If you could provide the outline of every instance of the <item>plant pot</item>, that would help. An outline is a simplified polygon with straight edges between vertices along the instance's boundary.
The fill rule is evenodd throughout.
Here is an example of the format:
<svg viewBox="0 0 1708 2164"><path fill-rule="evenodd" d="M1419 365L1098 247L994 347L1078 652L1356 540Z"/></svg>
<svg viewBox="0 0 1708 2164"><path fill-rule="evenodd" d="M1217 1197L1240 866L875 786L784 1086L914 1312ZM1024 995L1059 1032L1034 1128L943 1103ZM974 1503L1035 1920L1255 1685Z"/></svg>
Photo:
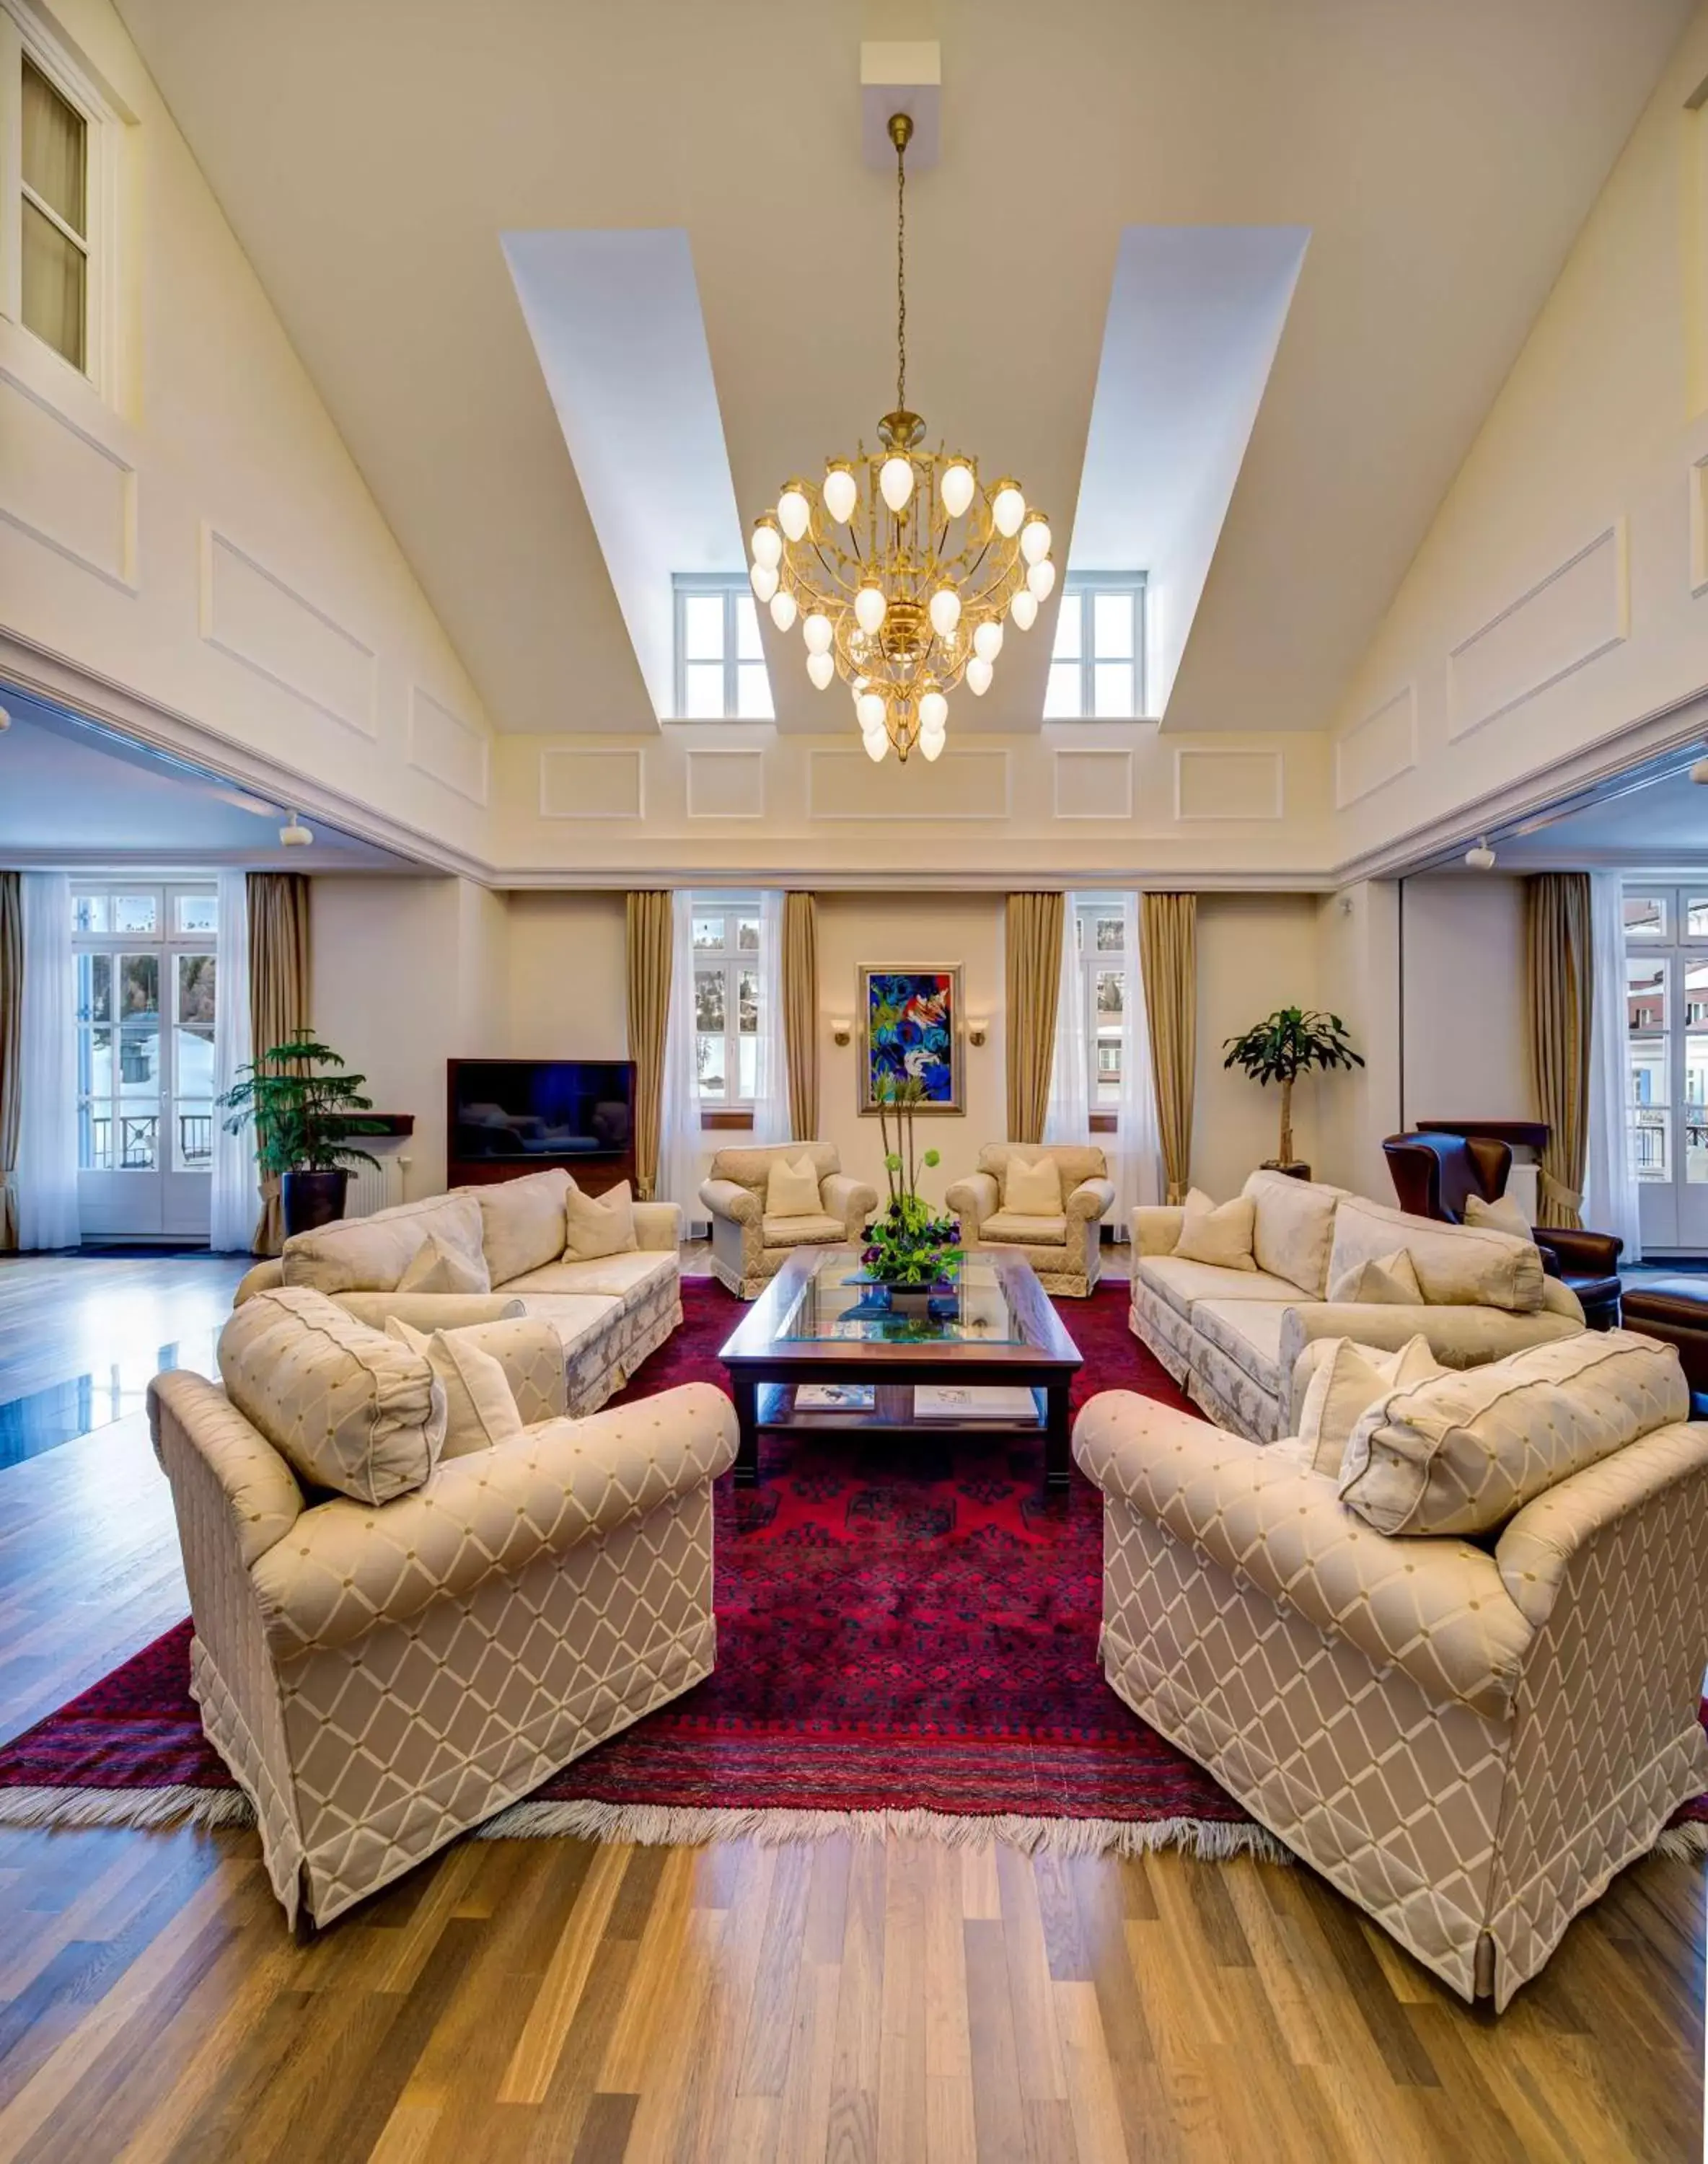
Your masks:
<svg viewBox="0 0 1708 2164"><path fill-rule="evenodd" d="M284 1174L281 1183L281 1205L285 1235L289 1237L339 1221L344 1214L349 1174L345 1167L327 1170L295 1170Z"/></svg>
<svg viewBox="0 0 1708 2164"><path fill-rule="evenodd" d="M928 1285L885 1287L886 1303L893 1313L907 1317L922 1318L929 1314L929 1304L933 1294L933 1288Z"/></svg>
<svg viewBox="0 0 1708 2164"><path fill-rule="evenodd" d="M1283 1163L1279 1160L1264 1160L1259 1169L1278 1172L1283 1175L1307 1182L1311 1179L1311 1169L1308 1162L1298 1161Z"/></svg>

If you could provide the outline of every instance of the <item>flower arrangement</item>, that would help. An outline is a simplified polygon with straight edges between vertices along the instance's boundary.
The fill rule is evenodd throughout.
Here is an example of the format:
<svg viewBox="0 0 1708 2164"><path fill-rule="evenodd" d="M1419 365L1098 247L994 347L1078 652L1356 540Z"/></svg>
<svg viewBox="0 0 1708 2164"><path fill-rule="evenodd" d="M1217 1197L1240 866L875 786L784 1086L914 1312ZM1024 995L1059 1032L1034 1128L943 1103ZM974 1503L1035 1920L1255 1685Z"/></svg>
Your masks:
<svg viewBox="0 0 1708 2164"><path fill-rule="evenodd" d="M889 1195L887 1206L870 1226L861 1260L872 1279L892 1288L928 1289L962 1259L959 1223L951 1217L937 1216L918 1191L919 1169L934 1169L942 1161L936 1148L916 1153L913 1112L926 1095L926 1085L918 1079L886 1078L878 1090L878 1106ZM890 1127L892 1115L895 1124L893 1143Z"/></svg>

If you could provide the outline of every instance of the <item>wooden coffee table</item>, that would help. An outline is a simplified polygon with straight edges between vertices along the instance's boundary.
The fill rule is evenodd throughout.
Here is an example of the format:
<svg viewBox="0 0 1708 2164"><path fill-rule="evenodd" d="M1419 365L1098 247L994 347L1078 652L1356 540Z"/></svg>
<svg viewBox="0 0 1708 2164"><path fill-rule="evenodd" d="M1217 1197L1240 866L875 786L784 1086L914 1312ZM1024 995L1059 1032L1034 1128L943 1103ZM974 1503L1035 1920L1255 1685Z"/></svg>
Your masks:
<svg viewBox="0 0 1708 2164"><path fill-rule="evenodd" d="M857 1282L861 1265L855 1248L805 1247L790 1258L721 1350L740 1424L735 1479L744 1485L758 1482L760 1433L818 1436L841 1431L1039 1436L1047 1486L1064 1489L1069 1479L1069 1389L1083 1358L1024 1257L997 1249L981 1249L965 1258L954 1293L935 1301L928 1316L882 1312L871 1289ZM846 1401L814 1406L798 1402L802 1390ZM980 1404L980 1393L1000 1394Z"/></svg>

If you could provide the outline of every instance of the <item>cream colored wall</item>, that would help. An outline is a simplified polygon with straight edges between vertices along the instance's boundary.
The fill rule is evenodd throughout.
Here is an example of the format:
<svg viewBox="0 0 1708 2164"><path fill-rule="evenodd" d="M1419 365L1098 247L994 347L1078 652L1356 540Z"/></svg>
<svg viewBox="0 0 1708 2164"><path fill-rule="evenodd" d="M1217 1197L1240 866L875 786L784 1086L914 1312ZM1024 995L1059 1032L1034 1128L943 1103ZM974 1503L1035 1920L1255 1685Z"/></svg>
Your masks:
<svg viewBox="0 0 1708 2164"><path fill-rule="evenodd" d="M507 986L510 1045L519 1058L627 1058L626 896L610 891L519 891L509 896L509 948Z"/></svg>
<svg viewBox="0 0 1708 2164"><path fill-rule="evenodd" d="M1524 1026L1524 891L1521 881L1497 875L1448 875L1408 880L1404 889L1405 996L1405 1118L1411 1126L1421 1117L1535 1117Z"/></svg>
<svg viewBox="0 0 1708 2164"><path fill-rule="evenodd" d="M1359 1193L1385 1198L1390 1186L1380 1141L1400 1127L1400 1012L1397 885L1393 882L1364 882L1317 902L1318 1005L1343 1019L1354 1048L1364 1056L1364 1068L1336 1073L1314 1085L1319 1105L1316 1169L1319 1177Z"/></svg>

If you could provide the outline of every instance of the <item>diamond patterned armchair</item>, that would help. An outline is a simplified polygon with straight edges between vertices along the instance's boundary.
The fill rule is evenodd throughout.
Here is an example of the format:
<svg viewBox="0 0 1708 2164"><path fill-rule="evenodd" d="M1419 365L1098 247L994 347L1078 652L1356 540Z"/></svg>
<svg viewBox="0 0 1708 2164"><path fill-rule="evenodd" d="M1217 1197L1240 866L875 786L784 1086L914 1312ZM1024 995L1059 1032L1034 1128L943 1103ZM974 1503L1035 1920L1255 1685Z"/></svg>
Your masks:
<svg viewBox="0 0 1708 2164"><path fill-rule="evenodd" d="M1101 1263L1101 1227L1116 1198L1103 1150L1094 1146L994 1144L980 1148L975 1171L949 1185L945 1205L961 1220L964 1245L1001 1246L1023 1253L1046 1292L1067 1296L1086 1297L1099 1281ZM1032 1216L1010 1205L1007 1159L1015 1150L1027 1159L1052 1158L1059 1172L1062 1200L1059 1214Z"/></svg>
<svg viewBox="0 0 1708 2164"><path fill-rule="evenodd" d="M858 1244L880 1198L873 1186L840 1172L838 1152L832 1143L803 1142L728 1148L716 1152L699 1194L711 1221L712 1274L739 1299L755 1300L791 1253L801 1246ZM819 1213L791 1217L772 1215L766 1205L771 1166L780 1159L794 1164L804 1158L811 1161L819 1179Z"/></svg>
<svg viewBox="0 0 1708 2164"><path fill-rule="evenodd" d="M148 1395L155 1448L171 1483L193 1614L192 1684L208 1735L255 1807L269 1878L288 1919L322 1925L711 1672L717 1647L712 1605L712 1480L733 1462L736 1429L729 1401L711 1385L691 1384L578 1421L565 1417L565 1374L559 1335L544 1321L512 1321L465 1333L499 1358L524 1426L511 1440L439 1458L421 1485L378 1504L305 1489L286 1458L218 1385L187 1372L157 1376ZM399 1384L376 1401L379 1422L397 1426ZM444 1391L423 1381L423 1395L444 1434ZM392 1375L410 1356L389 1347Z"/></svg>

